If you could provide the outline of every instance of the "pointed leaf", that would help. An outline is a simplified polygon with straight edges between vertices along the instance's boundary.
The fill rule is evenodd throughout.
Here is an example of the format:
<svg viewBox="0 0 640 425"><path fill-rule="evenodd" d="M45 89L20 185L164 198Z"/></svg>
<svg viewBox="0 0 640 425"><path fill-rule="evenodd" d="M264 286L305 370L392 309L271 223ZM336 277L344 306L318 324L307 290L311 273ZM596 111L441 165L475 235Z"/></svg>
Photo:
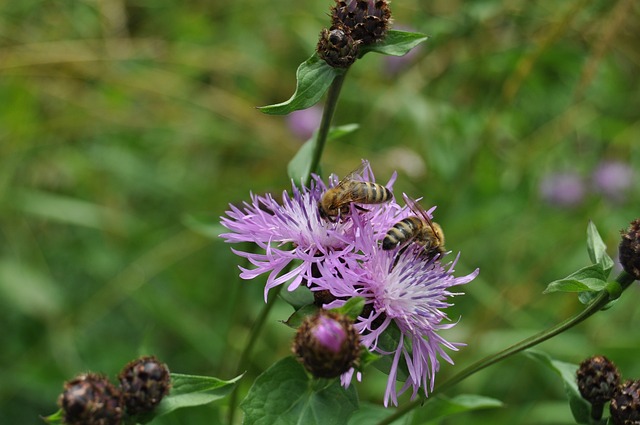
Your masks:
<svg viewBox="0 0 640 425"><path fill-rule="evenodd" d="M437 423L439 419L450 417L456 414L475 410L502 407L503 403L499 400L478 395L469 395L463 394L450 398L439 396L427 399L424 407L418 410L415 416L414 423L421 423L430 422Z"/></svg>
<svg viewBox="0 0 640 425"><path fill-rule="evenodd" d="M312 380L301 365L292 357L287 357L276 363L256 379L247 396L239 406L245 412L244 425L288 425L303 424L308 425L341 424L347 423L349 418L358 407L357 396L353 385L348 389L344 389L340 384L339 380ZM323 382L329 382L325 385L319 386Z"/></svg>
<svg viewBox="0 0 640 425"><path fill-rule="evenodd" d="M59 409L58 411L50 415L45 417L41 416L40 418L45 422L48 424L61 424L63 419L63 413L62 409Z"/></svg>
<svg viewBox="0 0 640 425"><path fill-rule="evenodd" d="M410 32L395 30L389 30L384 40L379 43L363 47L361 50L362 55L369 52L373 52L395 56L402 56L421 43L427 40L429 36L419 33Z"/></svg>
<svg viewBox="0 0 640 425"><path fill-rule="evenodd" d="M557 280L549 284L543 293L563 292L601 291L605 286L607 277L600 264L593 264L575 272L563 279Z"/></svg>
<svg viewBox="0 0 640 425"><path fill-rule="evenodd" d="M313 315L317 313L320 308L313 304L308 304L295 311L287 320L283 323L292 328L297 329L302 323L306 317Z"/></svg>
<svg viewBox="0 0 640 425"><path fill-rule="evenodd" d="M295 92L290 99L284 102L277 104L260 107L258 109L267 114L280 115L284 115L294 111L308 108L317 103L329 87L336 76L345 71L330 66L315 53L311 57L300 65L297 70L296 75L297 84Z"/></svg>
<svg viewBox="0 0 640 425"><path fill-rule="evenodd" d="M606 251L606 247L595 225L592 221L589 221L587 232L587 250L592 263L601 265L607 277L614 264L613 260L609 256Z"/></svg>
<svg viewBox="0 0 640 425"><path fill-rule="evenodd" d="M569 403L573 416L577 423L582 424L590 424L591 405L581 397L577 386L576 373L579 365L554 360L545 353L537 350L528 350L524 353L529 357L537 361L555 372L561 377L567 394L569 398Z"/></svg>
<svg viewBox="0 0 640 425"><path fill-rule="evenodd" d="M296 185L306 181L311 172L311 165L314 151L316 144L316 139L317 133L315 133L307 142L306 141L289 163L287 169L289 177L293 180ZM359 129L359 124L348 124L346 125L331 128L327 136L328 141L334 140L349 134Z"/></svg>

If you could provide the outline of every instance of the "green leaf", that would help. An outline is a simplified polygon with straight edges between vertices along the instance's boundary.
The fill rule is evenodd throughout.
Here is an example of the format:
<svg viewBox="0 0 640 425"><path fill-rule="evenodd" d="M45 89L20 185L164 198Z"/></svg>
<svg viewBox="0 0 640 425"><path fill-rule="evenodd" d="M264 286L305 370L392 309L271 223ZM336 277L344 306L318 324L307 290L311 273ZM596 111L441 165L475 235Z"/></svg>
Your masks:
<svg viewBox="0 0 640 425"><path fill-rule="evenodd" d="M365 303L365 299L362 297L352 297L342 306L338 308L332 309L332 310L344 315L349 316L353 320L357 319L358 316L362 313Z"/></svg>
<svg viewBox="0 0 640 425"><path fill-rule="evenodd" d="M596 291L601 291L606 285L607 275L603 269L601 264L593 264L575 272L563 279L557 280L549 284L543 293L562 292L573 292Z"/></svg>
<svg viewBox="0 0 640 425"><path fill-rule="evenodd" d="M608 277L614 263L607 253L606 251L606 247L594 223L589 221L587 232L587 250L592 263L601 265L607 277Z"/></svg>
<svg viewBox="0 0 640 425"><path fill-rule="evenodd" d="M578 389L576 379L576 373L578 365L568 363L554 360L545 353L537 350L528 350L524 353L529 357L537 361L550 369L559 375L563 382L567 394L569 398L569 403L573 416L577 423L582 424L590 424L591 405L585 400L581 396Z"/></svg>
<svg viewBox="0 0 640 425"><path fill-rule="evenodd" d="M395 56L402 56L408 53L412 49L429 38L427 35L419 33L410 32L395 30L390 30L382 42L366 46L361 49L361 56L369 52L373 52Z"/></svg>
<svg viewBox="0 0 640 425"><path fill-rule="evenodd" d="M378 340L378 347L383 351L393 353L397 350L401 336L401 332L395 323L396 322L392 322L380 336ZM393 355L384 355L378 361L373 364L377 369L388 375L391 369L393 359ZM402 382L406 381L409 376L409 373L407 365L403 356L398 363L397 376L396 380ZM412 353L409 348L409 353Z"/></svg>
<svg viewBox="0 0 640 425"><path fill-rule="evenodd" d="M438 396L426 399L426 404L416 412L413 423L438 423L439 420L461 413L476 410L502 407L503 403L499 400L478 395L471 395L464 394L449 398Z"/></svg>
<svg viewBox="0 0 640 425"><path fill-rule="evenodd" d="M382 356L378 354L374 354L364 347L361 347L360 363L358 367L358 370L363 370L369 365L379 360Z"/></svg>
<svg viewBox="0 0 640 425"><path fill-rule="evenodd" d="M154 411L147 414L138 416L136 420L143 424L149 422L155 418L169 413L177 409L185 407L192 407L207 404L220 399L227 395L231 392L242 375L228 381L206 376L200 376L171 373L171 381L172 385L170 393L161 402Z"/></svg>
<svg viewBox="0 0 640 425"><path fill-rule="evenodd" d="M299 184L306 181L311 172L311 165L316 143L316 139L317 133L315 133L307 142L306 141L289 163L287 169L289 177L297 184ZM331 128L327 136L328 141L334 140L354 132L359 129L359 124L348 124L346 125Z"/></svg>
<svg viewBox="0 0 640 425"><path fill-rule="evenodd" d="M62 422L63 417L63 413L62 409L59 409L58 411L53 414L50 415L45 417L41 416L41 419L45 422L49 424L61 424Z"/></svg>
<svg viewBox="0 0 640 425"><path fill-rule="evenodd" d="M243 425L288 425L303 424L308 425L341 424L347 423L349 418L358 408L358 399L353 385L346 389L341 386L339 380L312 380L301 365L292 357L287 357L276 363L256 379L247 396L240 405L245 414Z"/></svg>
<svg viewBox="0 0 640 425"><path fill-rule="evenodd" d="M306 317L316 314L320 308L313 304L308 304L295 311L287 320L282 322L293 329L297 329L302 323Z"/></svg>
<svg viewBox="0 0 640 425"><path fill-rule="evenodd" d="M300 65L297 70L296 75L297 84L295 92L290 99L284 102L277 104L260 107L258 109L267 114L280 115L284 115L294 111L308 108L317 103L329 87L337 75L344 72L344 70L332 67L314 53L311 57Z"/></svg>

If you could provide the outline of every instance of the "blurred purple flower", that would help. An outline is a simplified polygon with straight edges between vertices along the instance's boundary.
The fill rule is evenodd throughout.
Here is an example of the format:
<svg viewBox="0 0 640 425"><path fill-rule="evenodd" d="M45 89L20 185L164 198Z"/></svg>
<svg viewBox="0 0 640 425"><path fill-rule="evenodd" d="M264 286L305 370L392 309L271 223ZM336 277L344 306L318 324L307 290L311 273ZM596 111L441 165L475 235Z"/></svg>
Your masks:
<svg viewBox="0 0 640 425"><path fill-rule="evenodd" d="M451 287L469 283L480 273L478 269L468 275L455 278L453 274L458 257L444 266L439 257L425 258L423 248L416 244L410 245L405 249L386 251L382 249L379 242L385 234L378 233L375 228L366 224L358 217L354 217L356 241L356 250L364 255L364 260L352 258L327 261L319 265L325 278L317 283L319 289L329 290L337 297L362 296L366 301L369 313L359 317L354 326L361 334L361 341L370 351L385 355L393 355L384 401L385 407L390 402L397 406L397 396L412 387L414 399L421 387L426 394L433 390L436 372L440 369L438 356L448 362L454 364L444 348L455 351L464 344L449 342L439 335L439 331L453 327L457 323L442 323L449 319L442 310L452 305L446 301L449 297L460 294L449 291ZM400 329L400 337L396 346L383 346L379 337L393 325ZM396 392L396 383L401 362L407 365L409 376L400 390ZM348 386L355 372L353 369L341 376L343 385ZM342 298L324 307L329 308L337 307L345 302ZM406 208L397 217L402 218L410 214Z"/></svg>
<svg viewBox="0 0 640 425"><path fill-rule="evenodd" d="M286 117L287 124L291 132L297 137L304 141L308 140L318 128L322 119L323 108L317 104L309 108L292 112Z"/></svg>
<svg viewBox="0 0 640 425"><path fill-rule="evenodd" d="M265 273L269 273L264 293L266 301L269 289L291 280L287 290L294 291L305 279L308 285L318 279L311 274L314 267L318 263L351 255L359 256L354 252L355 242L353 220L348 219L329 222L320 218L318 207L321 195L328 187L316 176L310 188L299 189L292 183L292 193L283 192L281 205L269 194L262 196L251 194L251 203L244 202L241 208L232 205L226 213L228 217L221 217L221 224L232 232L219 235L227 242L233 243L244 242L254 242L264 253L245 252L233 249L231 250L238 255L246 258L257 268L247 269L240 267L242 279L251 279ZM386 214L379 214L383 211L401 209L394 202L380 205L367 205L371 225L387 229L390 225ZM367 162L361 177L363 181L376 181ZM280 274L294 259L302 262L288 272ZM338 184L337 176L331 176L329 188ZM390 190L395 179L395 173L386 185ZM354 215L360 214L352 211Z"/></svg>
<svg viewBox="0 0 640 425"><path fill-rule="evenodd" d="M634 171L628 164L618 161L602 161L594 171L592 175L592 180L595 190L601 193L612 201L619 202L623 201L627 193L633 185L634 175Z"/></svg>
<svg viewBox="0 0 640 425"><path fill-rule="evenodd" d="M585 188L582 178L576 173L567 171L547 174L542 180L540 184L539 191L541 198L550 204L565 207L577 206L583 199L585 195Z"/></svg>

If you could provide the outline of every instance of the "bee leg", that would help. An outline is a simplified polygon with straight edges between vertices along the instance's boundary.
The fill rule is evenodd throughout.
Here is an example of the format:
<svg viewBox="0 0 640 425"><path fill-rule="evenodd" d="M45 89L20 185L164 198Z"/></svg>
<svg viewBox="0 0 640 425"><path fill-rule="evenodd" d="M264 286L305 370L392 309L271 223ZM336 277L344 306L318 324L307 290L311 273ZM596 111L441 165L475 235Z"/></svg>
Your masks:
<svg viewBox="0 0 640 425"><path fill-rule="evenodd" d="M399 260L400 256L404 254L408 248L410 244L405 244L403 247L398 250L394 257L393 262L389 269L389 273L390 272L394 269L397 264Z"/></svg>

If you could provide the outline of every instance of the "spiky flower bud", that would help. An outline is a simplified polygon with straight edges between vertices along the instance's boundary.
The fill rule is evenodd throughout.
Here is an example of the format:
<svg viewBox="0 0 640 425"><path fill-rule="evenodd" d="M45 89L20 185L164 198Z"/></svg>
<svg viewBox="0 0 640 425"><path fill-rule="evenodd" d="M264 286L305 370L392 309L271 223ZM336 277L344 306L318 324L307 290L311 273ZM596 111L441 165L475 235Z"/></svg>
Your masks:
<svg viewBox="0 0 640 425"><path fill-rule="evenodd" d="M123 411L121 394L119 390L109 382L108 378L102 375L91 373L80 375L69 381L65 382L63 392L58 399L58 404L63 411L64 423L70 425L117 425L121 423Z"/></svg>
<svg viewBox="0 0 640 425"><path fill-rule="evenodd" d="M337 28L341 27L349 29L354 40L362 42L365 45L373 44L381 40L385 37L388 30L391 17L391 13L387 0L336 0L336 5L331 8L332 28Z"/></svg>
<svg viewBox="0 0 640 425"><path fill-rule="evenodd" d="M338 68L345 68L354 63L358 55L358 47L360 42L354 40L346 29L340 28L334 28L330 30L323 29L320 35L319 41L317 45L317 51L320 57L326 61L330 66Z"/></svg>
<svg viewBox="0 0 640 425"><path fill-rule="evenodd" d="M360 355L360 346L359 335L352 322L348 317L337 313L322 310L315 315L307 317L300 326L295 337L292 349L297 358L310 373L316 377L325 378L335 378L358 364Z"/></svg>
<svg viewBox="0 0 640 425"><path fill-rule="evenodd" d="M125 407L128 414L133 415L151 411L159 404L164 396L168 394L171 385L168 367L153 356L143 356L127 364L120 373L118 377L120 382Z"/></svg>
<svg viewBox="0 0 640 425"><path fill-rule="evenodd" d="M630 223L630 226L626 232L622 231L622 239L619 248L619 256L620 262L625 272L633 276L636 280L640 280L640 219L636 219Z"/></svg>
<svg viewBox="0 0 640 425"><path fill-rule="evenodd" d="M577 371L577 380L578 388L582 397L592 404L592 417L595 419L601 419L604 404L610 400L620 382L620 374L615 364L603 356L594 356L583 361L580 365Z"/></svg>
<svg viewBox="0 0 640 425"><path fill-rule="evenodd" d="M620 386L611 400L610 407L611 420L614 425L636 425L640 424L640 380L633 381L628 381Z"/></svg>

